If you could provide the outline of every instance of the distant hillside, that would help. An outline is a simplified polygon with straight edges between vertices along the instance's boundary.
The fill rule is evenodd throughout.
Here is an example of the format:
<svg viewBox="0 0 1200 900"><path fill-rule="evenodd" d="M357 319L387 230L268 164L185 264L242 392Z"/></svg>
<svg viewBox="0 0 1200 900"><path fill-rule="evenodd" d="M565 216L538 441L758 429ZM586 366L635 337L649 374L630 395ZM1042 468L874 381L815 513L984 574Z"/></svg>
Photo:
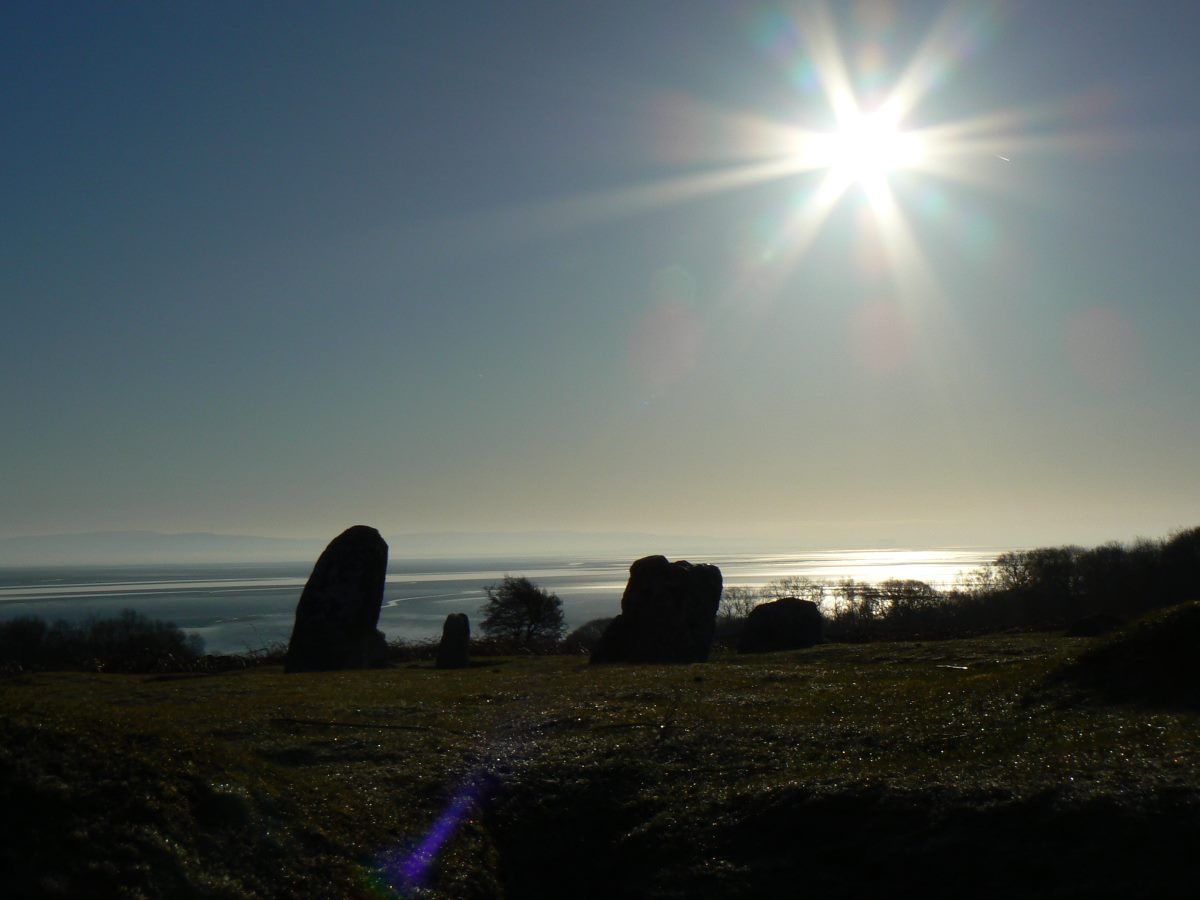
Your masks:
<svg viewBox="0 0 1200 900"><path fill-rule="evenodd" d="M289 539L205 533L166 534L147 531L126 531L14 537L0 539L0 566L43 565L124 565L128 564L278 562L315 559L325 544L321 540Z"/></svg>
<svg viewBox="0 0 1200 900"><path fill-rule="evenodd" d="M178 564L313 561L336 532L309 540L206 533L171 534L148 531L119 531L0 538L0 566ZM748 541L722 541L709 537L628 532L577 532L567 531L407 533L382 530L392 559L485 556L628 556L630 560L656 552L675 558L717 553L746 552L761 548Z"/></svg>
<svg viewBox="0 0 1200 900"><path fill-rule="evenodd" d="M384 530L383 536L389 543L393 557L404 555L421 558L485 556L576 556L582 558L593 556L627 556L632 560L651 553L676 557L761 551L761 541L716 538L709 536L663 534L644 532L527 531L491 532L390 533Z"/></svg>

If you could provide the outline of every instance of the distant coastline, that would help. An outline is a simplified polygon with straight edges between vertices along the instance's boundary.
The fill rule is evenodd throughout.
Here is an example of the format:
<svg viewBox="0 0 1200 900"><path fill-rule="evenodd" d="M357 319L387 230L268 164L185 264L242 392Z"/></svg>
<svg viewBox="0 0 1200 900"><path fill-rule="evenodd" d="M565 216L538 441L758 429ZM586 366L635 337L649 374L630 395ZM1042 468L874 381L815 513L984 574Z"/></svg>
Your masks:
<svg viewBox="0 0 1200 900"><path fill-rule="evenodd" d="M893 540L839 540L834 536L822 541L745 537L722 538L710 535L627 531L587 531L553 530L501 532L470 531L398 532L383 530L392 559L445 560L492 557L604 559L626 556L631 560L647 553L660 553L675 558L839 552L848 547L882 551L892 549L907 552L924 547L935 553L947 547L971 551L984 545L956 541L904 542ZM41 534L0 537L0 568L43 566L119 566L313 562L333 536L290 538L204 532L173 533L141 530Z"/></svg>
<svg viewBox="0 0 1200 900"><path fill-rule="evenodd" d="M0 567L0 620L26 615L77 621L90 615L111 615L130 607L152 618L173 621L187 632L202 637L212 652L241 652L288 639L299 595L316 555L304 561L171 564L39 566ZM437 635L447 612L464 612L473 618L484 599L484 588L510 574L524 575L563 598L568 628L592 619L615 614L634 554L582 556L486 556L418 559L395 557L390 560L380 626L390 638L423 639ZM905 576L947 586L959 571L970 570L995 558L994 548L946 549L913 551L843 549L791 554L737 554L694 556L693 561L719 564L728 587L756 587L791 574L826 579L849 577L871 582ZM637 556L657 550L652 544Z"/></svg>

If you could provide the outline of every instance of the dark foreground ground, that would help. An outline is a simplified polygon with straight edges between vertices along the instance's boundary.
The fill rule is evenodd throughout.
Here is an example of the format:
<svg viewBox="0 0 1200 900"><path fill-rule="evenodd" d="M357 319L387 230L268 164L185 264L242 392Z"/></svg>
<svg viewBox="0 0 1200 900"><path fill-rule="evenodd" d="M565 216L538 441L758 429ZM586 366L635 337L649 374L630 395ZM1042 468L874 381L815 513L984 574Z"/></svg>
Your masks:
<svg viewBox="0 0 1200 900"><path fill-rule="evenodd" d="M1162 706L1144 697L1120 700L1054 676L1093 640L1041 634L942 642L830 646L753 658L720 655L706 665L590 667L574 658L500 659L458 672L436 671L426 664L375 672L289 675L270 668L202 676L33 675L0 681L0 859L7 896L252 897L887 897L915 891L925 897L1193 897L1200 874L1200 736L1195 708Z"/></svg>

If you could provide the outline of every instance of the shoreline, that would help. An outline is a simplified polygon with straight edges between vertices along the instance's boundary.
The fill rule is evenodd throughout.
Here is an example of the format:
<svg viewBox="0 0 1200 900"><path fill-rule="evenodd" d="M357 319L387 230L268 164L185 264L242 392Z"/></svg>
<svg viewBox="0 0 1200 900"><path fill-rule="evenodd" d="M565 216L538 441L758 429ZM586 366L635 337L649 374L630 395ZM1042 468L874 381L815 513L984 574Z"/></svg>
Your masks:
<svg viewBox="0 0 1200 900"><path fill-rule="evenodd" d="M241 653L289 639L297 601L313 563L260 563L0 568L0 620L29 615L78 621L90 615L109 615L130 607L151 617L173 622L187 633L204 637L208 653ZM421 640L438 636L446 613L465 612L474 620L485 598L484 588L510 574L521 574L562 598L568 629L617 612L632 558L539 555L526 557L466 557L443 559L391 559L389 565L379 626L390 639ZM999 551L991 548L907 551L848 549L829 549L793 554L731 554L725 557L692 557L693 562L713 562L721 568L727 588L756 588L773 580L794 575L832 581L845 576L873 584L891 577L915 578L939 587L949 586L955 572L967 571L992 560Z"/></svg>

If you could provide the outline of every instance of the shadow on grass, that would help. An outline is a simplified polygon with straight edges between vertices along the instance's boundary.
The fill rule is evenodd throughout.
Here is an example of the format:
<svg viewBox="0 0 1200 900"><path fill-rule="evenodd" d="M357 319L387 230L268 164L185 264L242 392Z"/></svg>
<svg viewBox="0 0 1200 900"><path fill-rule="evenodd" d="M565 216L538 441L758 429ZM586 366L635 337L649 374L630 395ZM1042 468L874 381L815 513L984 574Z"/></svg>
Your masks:
<svg viewBox="0 0 1200 900"><path fill-rule="evenodd" d="M1153 613L1105 638L1052 676L1050 686L1063 685L1077 688L1111 702L1131 703L1152 708L1184 710L1200 710L1200 602L1194 602Z"/></svg>
<svg viewBox="0 0 1200 900"><path fill-rule="evenodd" d="M583 773L544 773L498 791L486 804L484 823L492 837L499 859L499 876L508 898L558 896L579 898L629 896L653 874L656 861L637 841L628 840L628 834L644 822L651 810L639 797L638 769L617 763Z"/></svg>
<svg viewBox="0 0 1200 900"><path fill-rule="evenodd" d="M567 782L537 781L496 800L485 821L495 843L506 897L571 896L577 898L641 897L738 898L813 896L828 898L893 897L1070 897L1189 896L1200 870L1192 851L1200 816L1192 805L1166 794L1150 798L1135 811L1106 800L1079 800L1048 793L1029 798L937 792L897 792L869 786L822 793L791 787L733 795L692 811L689 819L638 799L637 772L616 767L594 778Z"/></svg>

